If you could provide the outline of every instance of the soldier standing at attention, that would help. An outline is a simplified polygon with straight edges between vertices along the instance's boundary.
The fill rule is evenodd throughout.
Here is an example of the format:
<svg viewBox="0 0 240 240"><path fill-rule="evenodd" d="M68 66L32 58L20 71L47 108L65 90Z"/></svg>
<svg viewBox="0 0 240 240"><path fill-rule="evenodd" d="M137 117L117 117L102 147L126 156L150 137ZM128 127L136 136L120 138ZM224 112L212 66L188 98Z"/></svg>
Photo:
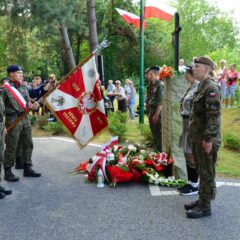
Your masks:
<svg viewBox="0 0 240 240"><path fill-rule="evenodd" d="M18 124L7 133L5 140L6 146L4 154L4 165L5 175L4 179L7 181L14 182L19 181L19 178L14 175L11 170L14 164L16 157L16 149L19 141L22 145L22 155L24 166L24 170L23 175L26 177L40 177L42 174L35 172L32 168L32 159L31 161L33 146L31 125L27 116L25 116ZM9 83L3 84L3 101L5 106L6 120L6 127L8 127L20 116L29 108L36 109L40 106L36 101L33 105L30 101L27 87L20 84L23 80L23 73L21 69L18 65L10 65L7 69L9 79Z"/></svg>
<svg viewBox="0 0 240 240"><path fill-rule="evenodd" d="M200 180L199 195L199 200L191 203L184 206L187 211L187 217L192 218L198 218L212 215L211 214L211 202L215 197L216 193L215 174L215 166L217 158L217 152L221 143L221 135L220 131L221 119L221 115L220 110L221 106L219 89L215 82L212 81L209 75L214 68L214 64L212 60L206 57L199 57L194 60L193 75L195 79L199 80L200 84L198 89L193 98L190 116L190 134L192 141L192 146L193 156L196 163L196 167L199 173Z"/></svg>
<svg viewBox="0 0 240 240"><path fill-rule="evenodd" d="M148 70L147 75L147 79L149 83L147 87L146 110L146 111L148 115L149 123L150 127L154 140L155 147L157 151L162 152L162 134L161 113L163 99L164 85L159 79L159 75L160 69L158 66L153 66Z"/></svg>
<svg viewBox="0 0 240 240"><path fill-rule="evenodd" d="M4 154L4 140L6 129L5 130L5 125L3 121L4 115L4 105L2 99L2 91L1 89L0 96L0 136L1 134L0 139L0 175L1 177L2 162L3 164ZM7 195L12 193L12 191L10 189L3 187L0 184L0 199L4 198L6 194Z"/></svg>

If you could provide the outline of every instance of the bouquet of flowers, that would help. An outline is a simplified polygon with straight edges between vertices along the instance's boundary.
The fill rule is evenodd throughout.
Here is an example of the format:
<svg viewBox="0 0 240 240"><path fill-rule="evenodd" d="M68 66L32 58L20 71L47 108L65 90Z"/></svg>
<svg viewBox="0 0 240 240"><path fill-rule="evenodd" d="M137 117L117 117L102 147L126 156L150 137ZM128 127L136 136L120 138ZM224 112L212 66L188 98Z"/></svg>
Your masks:
<svg viewBox="0 0 240 240"><path fill-rule="evenodd" d="M99 169L101 169L105 180L111 184L115 186L117 183L135 181L135 182L152 183L157 185L170 186L180 186L185 184L185 180L176 180L172 177L170 178L166 178L166 170L172 168L173 161L171 157L164 152L160 153L153 152L146 148L146 146L141 144L133 144L122 146L117 144L113 144L111 140L109 144L105 144L102 148L103 149L90 159L80 164L75 170L75 172L88 172L88 181L96 181L98 176Z"/></svg>
<svg viewBox="0 0 240 240"><path fill-rule="evenodd" d="M160 80L162 80L164 78L170 78L172 75L173 74L172 67L168 66L168 67L165 65L163 65L160 72Z"/></svg>

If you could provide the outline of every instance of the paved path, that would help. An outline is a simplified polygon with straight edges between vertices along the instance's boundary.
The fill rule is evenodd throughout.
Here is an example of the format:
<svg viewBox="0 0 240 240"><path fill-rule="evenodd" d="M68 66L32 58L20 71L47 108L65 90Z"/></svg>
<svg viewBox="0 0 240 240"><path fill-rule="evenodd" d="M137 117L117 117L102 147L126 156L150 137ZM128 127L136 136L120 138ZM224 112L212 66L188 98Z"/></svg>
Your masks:
<svg viewBox="0 0 240 240"><path fill-rule="evenodd" d="M183 207L184 203L195 200L196 196L185 197L177 195L175 189L131 183L118 185L114 188L107 186L102 189L98 189L95 184L86 182L84 175L74 175L68 174L79 162L92 156L98 149L97 145L92 145L81 151L71 139L53 138L34 139L35 145L33 159L34 167L44 175L37 179L23 178L21 169L13 171L22 178L19 183L7 183L3 181L3 185L7 185L13 189L13 194L0 201L0 240L111 240L176 240L180 239L195 240L209 239L214 240L240 240L240 191L239 182L235 180L218 179L218 192L216 200L213 205L213 213L211 217L196 220L186 219Z"/></svg>

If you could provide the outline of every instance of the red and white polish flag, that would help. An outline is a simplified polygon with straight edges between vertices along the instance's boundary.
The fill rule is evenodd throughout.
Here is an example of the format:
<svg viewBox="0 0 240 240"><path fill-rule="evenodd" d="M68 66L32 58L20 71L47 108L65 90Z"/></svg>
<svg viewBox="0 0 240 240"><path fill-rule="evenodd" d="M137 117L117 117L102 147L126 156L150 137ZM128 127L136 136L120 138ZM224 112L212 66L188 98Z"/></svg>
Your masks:
<svg viewBox="0 0 240 240"><path fill-rule="evenodd" d="M81 146L85 146L91 139L108 125L106 115L105 116L104 104L100 90L100 82L98 79L98 75L95 60L95 56L94 56L80 68L75 71L65 82L61 84L51 93L46 97L46 101L50 108L57 116L61 121L68 129L77 140Z"/></svg>
<svg viewBox="0 0 240 240"><path fill-rule="evenodd" d="M161 0L146 0L146 2L144 10L144 18L159 18L170 22L173 16L177 11L177 9L164 4L163 4Z"/></svg>
<svg viewBox="0 0 240 240"><path fill-rule="evenodd" d="M118 8L115 8L121 16L126 23L128 24L132 23L136 28L140 29L140 17L134 14ZM144 21L144 28L146 28L146 21Z"/></svg>

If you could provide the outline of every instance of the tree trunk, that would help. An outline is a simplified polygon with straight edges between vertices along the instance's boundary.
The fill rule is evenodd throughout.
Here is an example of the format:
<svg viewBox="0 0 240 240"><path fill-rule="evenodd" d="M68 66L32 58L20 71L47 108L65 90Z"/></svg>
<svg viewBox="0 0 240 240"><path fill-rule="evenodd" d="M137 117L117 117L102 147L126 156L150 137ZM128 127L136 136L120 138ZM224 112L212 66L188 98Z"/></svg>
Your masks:
<svg viewBox="0 0 240 240"><path fill-rule="evenodd" d="M64 23L61 23L59 28L61 35L63 43L64 49L65 61L67 65L68 71L70 71L76 66L73 53L72 50L69 38L67 30L67 28Z"/></svg>
<svg viewBox="0 0 240 240"><path fill-rule="evenodd" d="M95 1L93 0L87 0L87 8L88 18L89 30L89 34L90 48L91 52L95 50L97 48L98 42L97 29L96 22L95 5Z"/></svg>
<svg viewBox="0 0 240 240"><path fill-rule="evenodd" d="M75 60L78 64L80 57L80 50L82 38L80 35L80 34L77 33L77 44L76 42L77 47L75 56Z"/></svg>

